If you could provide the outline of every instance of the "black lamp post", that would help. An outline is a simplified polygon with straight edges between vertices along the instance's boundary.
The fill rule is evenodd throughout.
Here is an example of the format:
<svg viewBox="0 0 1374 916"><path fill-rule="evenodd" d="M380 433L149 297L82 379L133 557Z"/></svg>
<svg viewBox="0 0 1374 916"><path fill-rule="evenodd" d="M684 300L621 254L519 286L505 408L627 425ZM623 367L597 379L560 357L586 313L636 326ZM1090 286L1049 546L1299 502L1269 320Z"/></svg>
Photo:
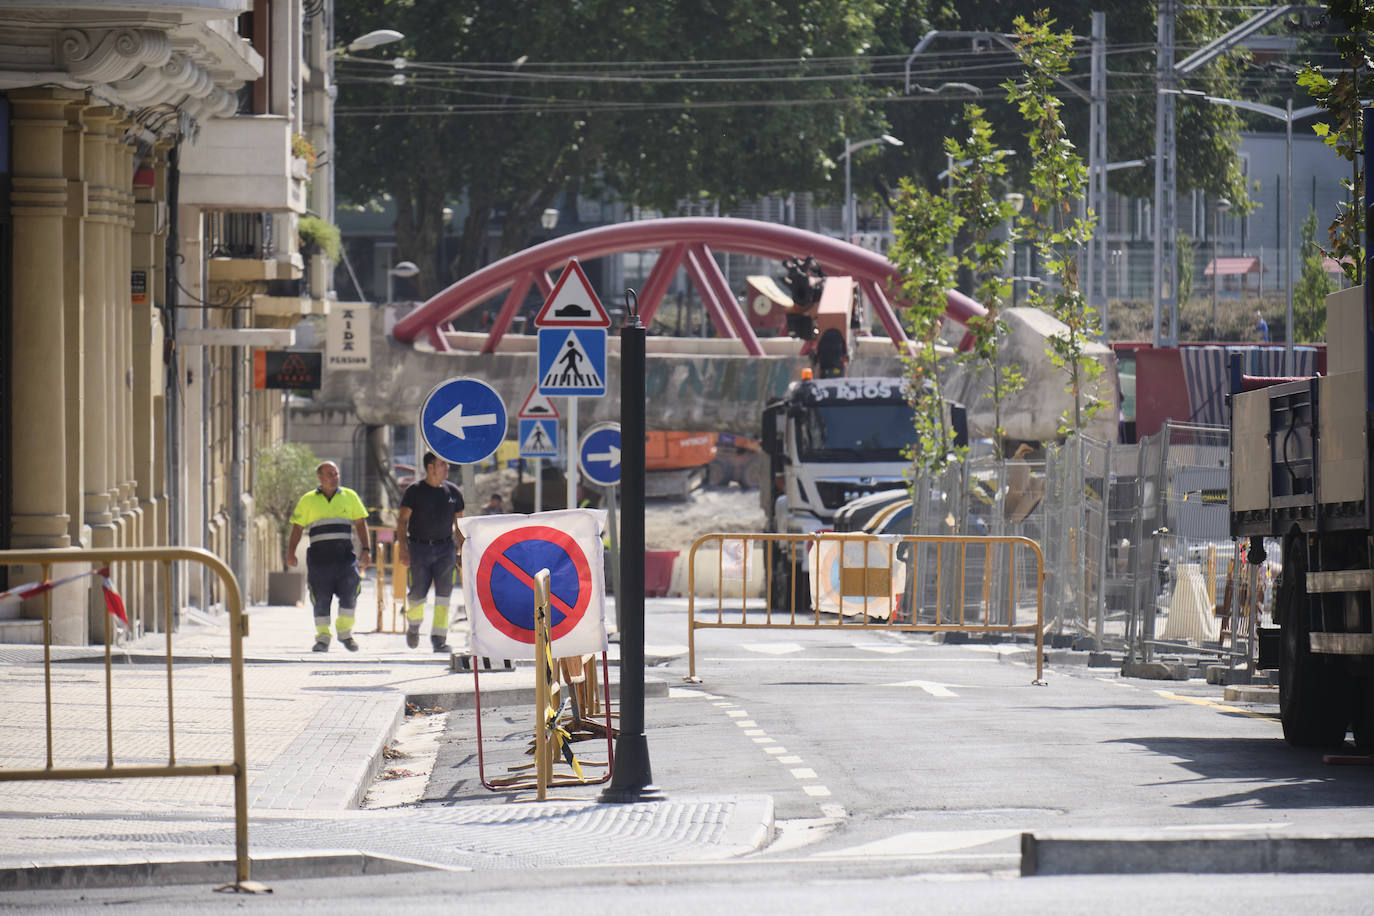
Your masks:
<svg viewBox="0 0 1374 916"><path fill-rule="evenodd" d="M645 346L647 331L639 318L637 298L632 290L626 290L627 309L621 333L621 426L623 503L621 507L621 593L616 596L620 614L620 661L621 695L619 732L616 739L613 776L599 800L608 803L627 803L662 800L662 795L652 783L651 765L644 730L644 664L645 415Z"/></svg>

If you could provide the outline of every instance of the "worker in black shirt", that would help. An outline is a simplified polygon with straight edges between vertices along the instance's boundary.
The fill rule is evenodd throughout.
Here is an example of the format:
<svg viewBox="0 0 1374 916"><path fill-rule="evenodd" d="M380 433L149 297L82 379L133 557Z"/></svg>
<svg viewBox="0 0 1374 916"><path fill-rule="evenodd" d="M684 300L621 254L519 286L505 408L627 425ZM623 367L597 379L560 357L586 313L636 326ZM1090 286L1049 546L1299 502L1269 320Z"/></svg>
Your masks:
<svg viewBox="0 0 1374 916"><path fill-rule="evenodd" d="M462 545L462 535L457 532L456 520L463 515L464 501L459 488L447 480L449 464L430 451L424 454L425 477L406 488L396 523L400 562L409 568L409 587L407 601L407 646L417 648L427 595L432 583L435 595L430 641L435 652L448 652L449 604L456 578L458 553Z"/></svg>

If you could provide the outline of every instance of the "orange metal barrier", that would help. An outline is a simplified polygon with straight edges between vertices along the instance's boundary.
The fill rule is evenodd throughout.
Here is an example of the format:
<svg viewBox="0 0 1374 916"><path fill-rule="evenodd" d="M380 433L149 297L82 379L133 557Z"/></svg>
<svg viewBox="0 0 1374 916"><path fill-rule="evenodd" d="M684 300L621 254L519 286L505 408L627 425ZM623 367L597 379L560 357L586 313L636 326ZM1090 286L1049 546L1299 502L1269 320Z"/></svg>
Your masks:
<svg viewBox="0 0 1374 916"><path fill-rule="evenodd" d="M130 569L136 564L160 562L168 605L164 619L168 622L166 640L168 753L166 766L115 764L110 623L105 628L106 762L104 767L56 767L53 752L53 726L54 718L51 662L52 592L43 595L44 687L45 691L46 765L43 769L0 769L0 781L41 780L82 780L116 778L228 775L233 777L236 838L236 880L232 889L257 892L267 889L249 880L247 773L243 661L243 639L247 627L239 585L229 568L215 555L197 548L170 547L18 550L0 551L0 565L40 565L43 583L51 581L53 565L91 564L93 568L118 564ZM188 765L176 763L174 715L171 586L171 563L182 559L203 565L218 577L223 587L224 603L230 617L230 672L233 760L225 762Z"/></svg>
<svg viewBox="0 0 1374 916"><path fill-rule="evenodd" d="M1021 536L934 536L820 532L813 534L710 533L697 539L688 556L688 601L689 680L695 680L695 632L700 629L869 629L912 632L1035 633L1037 683L1043 676L1043 611L1044 559L1039 544ZM698 551L715 545L715 572L700 590L716 598L715 614L698 617ZM1024 592L1034 589L1034 621L1020 621ZM970 566L982 566L970 576ZM1032 559L1033 571L1024 567Z"/></svg>

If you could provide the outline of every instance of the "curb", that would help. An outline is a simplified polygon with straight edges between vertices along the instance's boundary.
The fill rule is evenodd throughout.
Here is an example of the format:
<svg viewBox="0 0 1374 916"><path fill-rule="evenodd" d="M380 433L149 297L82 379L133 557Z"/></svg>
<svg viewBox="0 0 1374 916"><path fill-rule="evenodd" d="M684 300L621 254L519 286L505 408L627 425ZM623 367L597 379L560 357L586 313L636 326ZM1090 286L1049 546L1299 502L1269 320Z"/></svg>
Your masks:
<svg viewBox="0 0 1374 916"><path fill-rule="evenodd" d="M237 864L233 857L212 854L201 858L181 858L174 860L150 860L110 863L37 864L20 868L0 868L0 892L40 890L131 887L197 884L233 884ZM253 881L408 873L430 870L469 871L465 868L444 866L354 851L323 851L250 857L250 874Z"/></svg>
<svg viewBox="0 0 1374 916"><path fill-rule="evenodd" d="M1146 831L1134 836L1127 834L1021 834L1021 876L1063 876L1070 875L1186 873L1195 874L1286 873L1374 873L1374 837L1321 835L1307 836L1287 836L1251 831L1241 833L1177 835Z"/></svg>
<svg viewBox="0 0 1374 916"><path fill-rule="evenodd" d="M469 691L440 691L442 692L406 694L405 699L407 704L414 704L422 709L443 711L468 711L476 708L476 695ZM535 692L533 685L484 689L481 694L483 708L525 705L534 706ZM668 697L668 684L664 681L646 678L644 684L644 697ZM620 699L620 681L612 681L610 685L610 695L612 699Z"/></svg>

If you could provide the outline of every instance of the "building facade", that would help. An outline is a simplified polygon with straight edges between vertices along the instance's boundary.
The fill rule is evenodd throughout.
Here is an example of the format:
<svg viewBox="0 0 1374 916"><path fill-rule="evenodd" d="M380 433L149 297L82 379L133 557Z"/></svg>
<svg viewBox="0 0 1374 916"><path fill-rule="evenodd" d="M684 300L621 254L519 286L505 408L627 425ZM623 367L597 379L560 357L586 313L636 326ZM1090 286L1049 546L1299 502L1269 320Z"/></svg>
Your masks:
<svg viewBox="0 0 1374 916"><path fill-rule="evenodd" d="M312 184L311 167L329 114L306 103L327 94L322 69L307 62L326 60L328 10L317 0L74 0L70 3L0 1L0 237L0 549L180 545L204 547L227 561L250 597L260 597L281 553L275 532L252 511L253 455L283 436L283 392L253 390L252 353L257 331L288 328L327 307L327 289L309 289L296 233L297 218L327 193ZM182 572L166 594L161 577L119 569L116 581L137 632L168 627L185 604L208 607L220 598L202 576ZM80 644L105 638L102 599L85 581L52 592L54 643ZM0 643L41 640L39 600L0 603ZM8 586L37 579L39 569L8 568Z"/></svg>

